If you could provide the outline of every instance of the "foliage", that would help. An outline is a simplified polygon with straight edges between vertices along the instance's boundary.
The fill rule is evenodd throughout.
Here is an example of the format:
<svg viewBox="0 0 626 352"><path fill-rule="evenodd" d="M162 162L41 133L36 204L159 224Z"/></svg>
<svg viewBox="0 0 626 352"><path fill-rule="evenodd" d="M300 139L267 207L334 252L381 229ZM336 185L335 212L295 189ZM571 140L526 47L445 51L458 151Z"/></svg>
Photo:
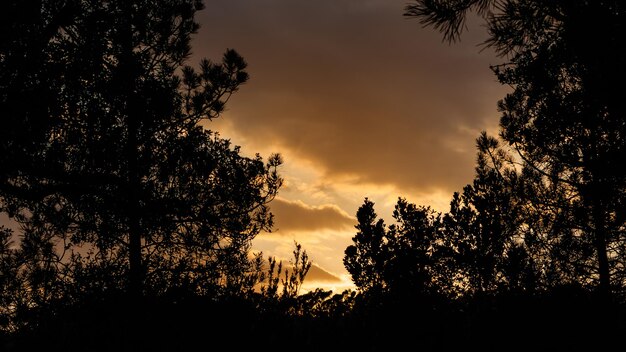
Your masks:
<svg viewBox="0 0 626 352"><path fill-rule="evenodd" d="M387 233L383 219L377 220L377 215L374 210L374 203L366 198L363 204L358 210L356 215L358 223L356 226L358 232L353 238L354 245L347 247L345 251L344 264L347 270L351 274L354 284L360 289L366 291L374 290L379 291L383 289L385 285L383 275L385 238Z"/></svg>
<svg viewBox="0 0 626 352"><path fill-rule="evenodd" d="M624 12L623 3L618 1L530 1L510 0L504 1L416 0L406 8L406 15L420 18L422 23L440 30L447 40L458 40L465 26L466 17L471 11L484 20L489 34L486 44L507 60L493 69L499 82L514 88L498 105L501 112L501 137L513 147L531 176L538 183L539 194L525 193L526 199L532 202L548 232L535 237L567 263L580 263L562 266L556 270L563 280L573 280L597 287L607 298L611 291L618 292L624 288L623 276L624 223L623 206L626 193L626 174L622 166L625 152L624 126L624 77L623 34ZM570 259L563 255L566 250L571 252Z"/></svg>
<svg viewBox="0 0 626 352"><path fill-rule="evenodd" d="M261 286L260 291L263 296L273 299L292 299L298 296L303 282L310 269L312 264L309 259L307 252L303 250L301 244L294 242L295 248L293 252L293 259L289 261L291 265L291 270L285 269L284 274L284 278L280 279L283 272L283 265L282 261L277 262L275 257L268 257L268 263L267 274L263 276L259 282L267 281ZM281 291L280 295L277 293ZM280 289L282 286L282 292Z"/></svg>
<svg viewBox="0 0 626 352"><path fill-rule="evenodd" d="M347 349L384 350L414 347L424 350L476 350L603 349L623 335L625 309L622 294L625 288L624 236L626 192L623 66L623 6L619 1L415 0L405 12L440 30L448 41L458 40L472 11L486 22L490 38L485 42L507 61L492 68L500 82L514 88L499 104L502 142L484 133L477 139L478 152L474 180L452 196L449 211L442 214L399 197L390 226L380 219L368 197L357 211L356 233L345 253L344 264L358 290L339 293L318 289L302 294L302 284L312 265L306 251L296 242L289 269L271 256L266 263L261 253L250 255L251 240L263 230L271 231L272 217L268 205L281 185L279 156L249 158L203 124L220 116L230 98L248 78L245 61L234 50L227 50L219 63L202 59L197 70L187 65L190 39L198 28L193 15L204 6L198 0L62 1L7 1L0 12L0 108L4 122L0 134L0 209L21 225L19 233L0 227L0 348L67 350L207 349L215 338L246 348L293 346L306 350Z"/></svg>
<svg viewBox="0 0 626 352"><path fill-rule="evenodd" d="M374 209L374 203L367 198L357 212L357 219L359 223L356 227L358 231L353 238L354 244L348 247L345 251L344 263L358 289L375 297L380 294L392 292L398 294L402 292L421 293L427 293L433 290L434 260L436 241L439 235L439 216L429 208L417 207L401 198L397 202L393 216L397 222L386 228L383 219L378 219Z"/></svg>
<svg viewBox="0 0 626 352"><path fill-rule="evenodd" d="M227 50L220 61L201 60L198 70L185 64L190 55L190 37L199 29L193 15L204 6L200 0L171 0L156 4L145 0L96 2L91 0L30 2L12 1L3 5L3 33L15 32L16 37L3 37L0 55L0 109L4 115L0 143L0 208L21 225L23 232L14 236L15 245L9 252L3 247L2 265L11 267L12 283L3 286L2 299L12 299L7 307L35 309L59 301L67 302L122 289L137 297L144 295L169 295L180 291L208 295L251 290L257 284L261 259L248 257L252 239L263 230L271 230L272 218L268 205L283 182L276 171L283 161L275 154L265 163L259 155L249 158L216 133L204 128L202 123L219 117L231 95L248 79L245 60L233 50Z"/></svg>
<svg viewBox="0 0 626 352"><path fill-rule="evenodd" d="M444 217L445 246L449 248L459 272L456 272L458 284L470 292L478 293L495 292L500 289L531 290L538 284L533 279L532 259L528 258L524 236L521 232L522 227L521 206L517 191L520 178L512 159L499 145L497 140L483 133L477 140L478 153L475 177L472 184L465 186L462 193L455 193L451 202L450 211Z"/></svg>

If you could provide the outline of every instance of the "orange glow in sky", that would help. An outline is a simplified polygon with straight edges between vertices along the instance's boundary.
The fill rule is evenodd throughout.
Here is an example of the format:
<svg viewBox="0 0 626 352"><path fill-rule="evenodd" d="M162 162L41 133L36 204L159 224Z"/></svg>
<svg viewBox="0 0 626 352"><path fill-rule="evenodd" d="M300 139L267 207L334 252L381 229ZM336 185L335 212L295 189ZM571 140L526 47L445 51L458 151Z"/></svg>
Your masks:
<svg viewBox="0 0 626 352"><path fill-rule="evenodd" d="M402 17L405 1L373 0L355 2L350 0L274 0L261 3L250 0L212 0L198 16L201 28L194 42L194 61L204 57L218 59L226 48L234 48L248 61L251 80L231 99L224 116L205 125L241 146L244 153L267 156L274 152L282 153L285 163L281 172L286 182L272 208L276 216L276 230L257 237L253 246L266 254L289 260L295 240L302 244L315 264L305 283L305 289L319 287L336 290L351 287L351 281L342 264L343 253L354 235L355 213L365 197L375 201L378 214L390 222L392 209L398 197L406 197L409 201L446 211L452 194L472 180L475 157L475 139L482 130L495 131L499 120L495 102L505 94L495 79L488 65L501 62L490 50L479 51L485 34L480 26L471 27L462 42L451 45L442 42L441 35L432 29L422 29L419 22Z"/></svg>
<svg viewBox="0 0 626 352"><path fill-rule="evenodd" d="M339 291L353 286L342 262L344 252L355 232L355 213L366 197L375 202L377 213L390 224L393 207L398 197L405 197L411 202L446 212L452 194L473 179L475 155L475 139L482 130L495 131L499 122L495 103L506 91L496 81L488 66L501 62L493 53L478 46L486 35L482 27L472 26L461 42L450 45L443 42L439 33L429 28L423 29L418 21L402 17L405 0L321 0L315 1L293 0L212 0L196 15L201 27L193 42L193 56L187 64L196 65L202 57L218 60L227 48L234 48L248 61L251 79L232 97L223 116L204 125L241 147L244 154L253 155L257 152L266 157L275 152L282 154L285 162L281 170L285 183L271 207L276 216L275 231L257 236L254 249L288 262L296 240L306 250L314 265L305 282L304 290L319 287Z"/></svg>

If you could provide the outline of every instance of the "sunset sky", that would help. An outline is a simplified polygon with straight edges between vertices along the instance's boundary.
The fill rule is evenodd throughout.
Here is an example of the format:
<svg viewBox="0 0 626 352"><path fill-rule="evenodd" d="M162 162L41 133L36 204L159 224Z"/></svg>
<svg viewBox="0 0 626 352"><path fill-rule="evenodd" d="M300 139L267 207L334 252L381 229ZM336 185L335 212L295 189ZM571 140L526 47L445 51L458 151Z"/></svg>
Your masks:
<svg viewBox="0 0 626 352"><path fill-rule="evenodd" d="M291 258L295 240L302 245L315 265L305 281L305 289L319 287L340 291L353 285L342 264L343 254L355 233L355 213L366 197L375 202L377 213L390 224L393 207L398 197L445 212L453 193L472 181L475 156L475 139L482 129L496 133L498 122L497 101L507 92L496 81L488 66L502 62L488 49L480 51L486 34L481 26L470 25L461 42L449 46L433 28L422 28L418 20L402 17L405 0L206 0L206 8L197 14L201 27L193 42L193 56L188 64L196 65L202 57L218 60L227 48L234 48L246 59L251 79L228 102L226 114L205 126L240 146L245 155L280 153L285 160L280 172L286 182L271 206L276 218L275 230L255 238L254 249L287 261ZM0 223L8 223L5 215L0 215Z"/></svg>
<svg viewBox="0 0 626 352"><path fill-rule="evenodd" d="M289 260L295 241L302 244L315 264L305 283L306 288L319 287L340 291L352 284L342 264L343 253L355 232L355 215L365 196L375 202L378 214L390 222L393 206L400 195L411 202L430 206L439 211L447 211L450 196L472 180L475 155L475 139L482 129L496 133L498 121L497 102L506 92L496 81L488 65L502 62L488 49L480 51L486 34L483 27L470 25L461 42L451 45L443 42L440 34L430 28L423 29L418 20L402 17L405 0L262 0L209 0L198 16L201 28L193 44L193 64L202 57L218 59L226 48L236 49L248 62L251 79L230 101L222 118L206 125L240 146L245 154L252 155L257 152L266 157L275 151L283 155L285 163L281 170L286 183L271 206L276 218L276 231L258 236L253 246L266 254Z"/></svg>

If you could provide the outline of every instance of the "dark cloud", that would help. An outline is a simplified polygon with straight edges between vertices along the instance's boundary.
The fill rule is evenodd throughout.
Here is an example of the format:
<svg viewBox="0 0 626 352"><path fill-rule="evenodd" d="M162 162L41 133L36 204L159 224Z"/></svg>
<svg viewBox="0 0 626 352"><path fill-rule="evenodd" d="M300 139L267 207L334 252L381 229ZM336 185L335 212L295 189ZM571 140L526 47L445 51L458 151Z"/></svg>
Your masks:
<svg viewBox="0 0 626 352"><path fill-rule="evenodd" d="M321 283L326 284L339 283L343 281L337 276L327 271L313 263L306 277L304 282L308 284L309 283Z"/></svg>
<svg viewBox="0 0 626 352"><path fill-rule="evenodd" d="M481 129L494 128L497 124L496 100L505 90L496 83L488 65L501 61L487 51L479 53L483 32L475 25L461 43L450 46L442 42L441 35L430 28L422 29L418 20L402 18L402 10L407 1L371 0L367 1L337 0L306 1L302 0L212 0L198 17L203 27L193 47L197 56L218 57L226 47L236 48L248 61L251 80L231 102L226 118L232 119L232 126L252 144L263 145L268 140L295 155L315 162L330 177L337 175L357 175L362 182L386 183L413 190L456 190L471 180L475 156L474 141Z"/></svg>
<svg viewBox="0 0 626 352"><path fill-rule="evenodd" d="M338 207L334 205L311 206L299 201L288 201L277 197L270 205L272 213L275 215L275 221L274 232L287 234L291 231L311 231L327 229L338 230L349 228L356 224L356 220L348 215Z"/></svg>

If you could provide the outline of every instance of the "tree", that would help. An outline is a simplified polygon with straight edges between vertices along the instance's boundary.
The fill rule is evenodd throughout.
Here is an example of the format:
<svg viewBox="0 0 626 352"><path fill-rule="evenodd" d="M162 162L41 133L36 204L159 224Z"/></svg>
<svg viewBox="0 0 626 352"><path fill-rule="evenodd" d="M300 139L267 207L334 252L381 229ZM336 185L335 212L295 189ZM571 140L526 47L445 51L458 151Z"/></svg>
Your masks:
<svg viewBox="0 0 626 352"><path fill-rule="evenodd" d="M354 243L345 250L344 263L358 289L367 293L390 293L396 295L429 296L437 295L451 299L463 296L493 294L504 291L530 292L539 288L541 280L534 256L537 252L537 226L530 231L526 222L531 221L525 213L528 204L520 195L524 188L533 185L518 168L511 155L502 148L497 140L483 132L477 140L478 155L474 182L465 187L461 193L455 193L450 204L450 211L442 215L429 208L412 204L400 197L393 212L394 223L386 227L382 219L378 219L374 209L374 203L367 199L357 212L358 231L353 239Z"/></svg>
<svg viewBox="0 0 626 352"><path fill-rule="evenodd" d="M357 218L358 224L355 226L358 231L353 238L354 244L347 247L343 261L348 272L349 272L356 287L363 291L381 292L385 288L383 268L385 264L385 244L386 231L384 220L378 219L374 209L374 203L366 198L363 204L357 211Z"/></svg>
<svg viewBox="0 0 626 352"><path fill-rule="evenodd" d="M395 207L393 214L396 223L389 226L387 234L386 255L384 274L388 290L402 294L427 294L442 291L436 284L440 283L435 280L438 274L436 268L438 263L436 242L441 237L440 216L428 207L423 207L407 202L406 199L400 198Z"/></svg>
<svg viewBox="0 0 626 352"><path fill-rule="evenodd" d="M267 275L263 275L258 282L266 281L266 284L261 286L260 291L263 296L272 300L294 300L299 294L304 280L310 269L312 264L309 259L307 252L303 250L301 244L294 242L293 260L290 260L291 270L287 269L284 272L284 278L281 279L281 274L283 274L283 265L282 261L277 261L275 257L269 257L268 262ZM282 294L278 294L280 285L282 285Z"/></svg>
<svg viewBox="0 0 626 352"><path fill-rule="evenodd" d="M471 294L495 293L501 290L533 290L537 285L536 269L528 252L528 239L524 224L525 218L522 213L523 202L518 195L519 184L524 180L516 168L511 156L502 149L496 139L483 132L477 140L478 155L474 181L463 189L463 193L454 193L449 212L443 216L443 248L452 258L452 264L456 269L456 286Z"/></svg>
<svg viewBox="0 0 626 352"><path fill-rule="evenodd" d="M190 37L199 29L193 15L204 6L199 0L172 0L156 3L145 0L92 1L88 0L44 1L34 2L9 1L2 26L17 37L4 36L0 48L0 109L6 115L0 142L0 208L24 226L24 234L14 255L26 255L29 242L48 248L46 260L34 256L30 263L48 263L64 293L83 294L124 286L136 298L147 292L159 294L174 288L185 288L201 294L235 286L256 267L248 256L251 240L261 231L271 229L272 217L267 204L273 199L282 182L276 171L282 160L275 154L265 164L260 156L249 158L240 155L240 150L200 124L220 116L229 97L248 79L245 61L233 50L227 50L220 63L202 59L197 70L185 64L190 55Z"/></svg>
<svg viewBox="0 0 626 352"><path fill-rule="evenodd" d="M11 330L14 326L12 320L17 307L15 297L12 297L14 293L19 291L20 280L15 269L15 258L11 249L11 244L12 231L0 225L0 326L6 328L1 330Z"/></svg>
<svg viewBox="0 0 626 352"><path fill-rule="evenodd" d="M390 293L396 295L422 295L441 291L435 278L437 261L436 252L436 242L440 236L440 216L429 208L416 206L401 198L397 202L393 215L396 222L387 228L382 219L378 219L374 209L374 203L366 198L363 205L357 211L357 233L353 238L354 244L345 249L344 265L352 277L353 281L359 290L373 296Z"/></svg>
<svg viewBox="0 0 626 352"><path fill-rule="evenodd" d="M501 137L514 147L525 164L540 175L544 184L555 184L561 194L567 194L567 201L560 205L564 213L574 214L568 225L579 234L570 238L575 246L593 249L576 252L588 254L583 260L588 265L596 268L581 280L593 282L606 300L615 289L623 288L624 221L623 208L626 185L626 170L620 161L626 156L624 115L626 106L622 98L624 94L624 37L621 29L624 22L624 5L618 1L543 1L417 0L406 8L406 15L420 18L422 23L439 29L449 41L458 40L465 26L466 14L474 11L485 21L490 36L486 43L508 60L494 68L498 81L514 88L498 105L501 112Z"/></svg>

